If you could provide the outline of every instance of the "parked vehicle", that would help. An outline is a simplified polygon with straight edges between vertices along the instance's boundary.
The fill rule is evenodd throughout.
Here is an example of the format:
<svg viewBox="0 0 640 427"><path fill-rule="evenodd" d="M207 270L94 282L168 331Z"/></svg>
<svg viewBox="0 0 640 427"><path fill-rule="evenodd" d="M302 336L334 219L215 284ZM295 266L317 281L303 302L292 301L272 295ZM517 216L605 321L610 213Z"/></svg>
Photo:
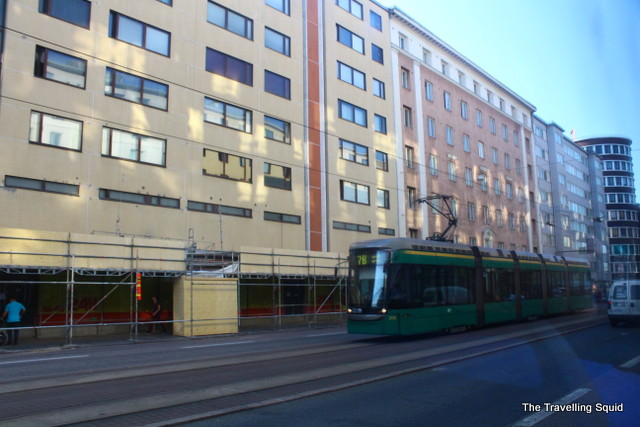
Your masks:
<svg viewBox="0 0 640 427"><path fill-rule="evenodd" d="M640 322L640 280L621 280L613 283L610 289L608 301L608 316L612 326L616 326L621 322Z"/></svg>

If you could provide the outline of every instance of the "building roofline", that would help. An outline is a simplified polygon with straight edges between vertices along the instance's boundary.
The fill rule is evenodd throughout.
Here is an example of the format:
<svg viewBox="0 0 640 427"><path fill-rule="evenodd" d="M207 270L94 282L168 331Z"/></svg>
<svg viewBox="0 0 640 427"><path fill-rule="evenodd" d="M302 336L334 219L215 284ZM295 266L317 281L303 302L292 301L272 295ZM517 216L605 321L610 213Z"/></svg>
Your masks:
<svg viewBox="0 0 640 427"><path fill-rule="evenodd" d="M472 69L496 86L503 90L533 111L537 111L535 106L520 96L468 59L454 49L439 38L434 34L412 18L402 10L394 6L388 9L390 16L397 18L414 29L424 37L431 41L450 54L456 59Z"/></svg>

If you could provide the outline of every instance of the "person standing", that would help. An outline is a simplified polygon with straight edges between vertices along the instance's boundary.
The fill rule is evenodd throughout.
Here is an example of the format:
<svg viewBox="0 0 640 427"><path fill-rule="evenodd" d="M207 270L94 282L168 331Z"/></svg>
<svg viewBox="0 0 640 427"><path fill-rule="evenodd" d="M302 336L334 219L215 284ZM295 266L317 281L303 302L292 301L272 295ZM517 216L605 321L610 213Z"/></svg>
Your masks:
<svg viewBox="0 0 640 427"><path fill-rule="evenodd" d="M162 309L157 299L154 295L152 298L152 322L149 326L148 333L152 333L155 328L156 322L161 322L162 313ZM159 323L159 324L163 331L163 333L166 333L166 327L164 323Z"/></svg>
<svg viewBox="0 0 640 427"><path fill-rule="evenodd" d="M5 310L3 314L3 318L6 319L6 325L8 329L8 345L18 345L19 329L13 329L18 328L21 320L21 318L25 311L25 307L20 303L16 301L14 297L10 297L10 302L6 305Z"/></svg>

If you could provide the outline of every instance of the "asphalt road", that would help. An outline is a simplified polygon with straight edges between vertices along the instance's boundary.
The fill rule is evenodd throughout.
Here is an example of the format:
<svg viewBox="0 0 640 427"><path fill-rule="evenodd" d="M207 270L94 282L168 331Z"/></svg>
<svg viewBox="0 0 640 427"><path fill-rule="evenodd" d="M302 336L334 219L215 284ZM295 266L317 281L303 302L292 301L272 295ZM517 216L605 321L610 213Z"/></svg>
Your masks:
<svg viewBox="0 0 640 427"><path fill-rule="evenodd" d="M627 421L639 418L640 328L610 329L603 314L591 313L491 328L452 335L434 335L411 338L353 336L340 328L291 331L265 334L169 340L144 344L84 347L65 350L0 355L0 425L170 425L182 422L193 425L420 425L529 425L557 425L558 420L578 425L635 425ZM581 411L554 413L543 418L534 406L567 401L582 403ZM607 414L596 411L596 405L622 403L625 411ZM588 403L593 409L591 414L585 413Z"/></svg>

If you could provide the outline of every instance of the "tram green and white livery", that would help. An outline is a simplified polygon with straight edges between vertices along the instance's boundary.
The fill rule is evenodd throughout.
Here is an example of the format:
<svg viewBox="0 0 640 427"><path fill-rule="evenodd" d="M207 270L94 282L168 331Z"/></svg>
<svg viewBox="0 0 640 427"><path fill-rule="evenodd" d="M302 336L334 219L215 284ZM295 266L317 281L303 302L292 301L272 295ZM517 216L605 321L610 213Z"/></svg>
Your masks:
<svg viewBox="0 0 640 427"><path fill-rule="evenodd" d="M396 335L408 335L460 328L479 327L489 324L514 321L583 310L592 306L589 263L583 259L471 246L452 243L401 238L392 238L354 243L349 250L350 277L348 315L348 332L353 333Z"/></svg>

